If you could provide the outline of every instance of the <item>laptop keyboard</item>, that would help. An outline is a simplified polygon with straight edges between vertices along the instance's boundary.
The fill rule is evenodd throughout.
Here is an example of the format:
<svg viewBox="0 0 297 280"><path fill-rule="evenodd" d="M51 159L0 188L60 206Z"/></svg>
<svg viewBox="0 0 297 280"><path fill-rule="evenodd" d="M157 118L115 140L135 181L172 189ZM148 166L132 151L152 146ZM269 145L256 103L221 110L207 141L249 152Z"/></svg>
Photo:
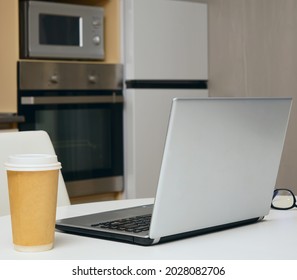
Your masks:
<svg viewBox="0 0 297 280"><path fill-rule="evenodd" d="M151 218L151 214L147 215L145 215L127 218L106 222L94 224L90 225L93 227L98 227L104 229L108 229L122 231L128 232L139 233L144 231L148 231L149 229Z"/></svg>

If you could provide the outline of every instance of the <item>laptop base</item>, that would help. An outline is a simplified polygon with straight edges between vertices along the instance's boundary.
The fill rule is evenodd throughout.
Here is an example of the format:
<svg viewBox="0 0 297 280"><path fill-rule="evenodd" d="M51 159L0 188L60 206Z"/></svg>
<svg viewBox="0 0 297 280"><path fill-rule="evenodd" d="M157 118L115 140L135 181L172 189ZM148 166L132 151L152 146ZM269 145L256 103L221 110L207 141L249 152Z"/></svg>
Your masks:
<svg viewBox="0 0 297 280"><path fill-rule="evenodd" d="M265 217L259 217L255 218L249 219L242 221L229 223L229 224L220 225L193 231L163 237L158 240L151 239L148 237L143 237L131 236L118 233L101 231L79 228L74 227L60 224L56 224L56 229L59 231L70 234L89 237L121 242L139 245L145 246L149 246L157 244L169 242L177 240L205 234L233 228L237 227L251 224L263 219Z"/></svg>

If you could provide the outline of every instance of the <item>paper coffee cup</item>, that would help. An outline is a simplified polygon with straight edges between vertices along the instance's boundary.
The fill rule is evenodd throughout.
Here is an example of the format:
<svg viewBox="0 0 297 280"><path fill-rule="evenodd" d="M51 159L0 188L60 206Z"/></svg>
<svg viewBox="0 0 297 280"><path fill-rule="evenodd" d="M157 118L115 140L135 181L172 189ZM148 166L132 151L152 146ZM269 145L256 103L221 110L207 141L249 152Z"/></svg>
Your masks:
<svg viewBox="0 0 297 280"><path fill-rule="evenodd" d="M15 249L19 251L35 252L48 250L52 248L54 243L57 197L57 193L59 170L61 167L61 163L57 161L57 155L39 154L21 154L17 155L11 155L5 165L7 172L12 228L13 241Z"/></svg>

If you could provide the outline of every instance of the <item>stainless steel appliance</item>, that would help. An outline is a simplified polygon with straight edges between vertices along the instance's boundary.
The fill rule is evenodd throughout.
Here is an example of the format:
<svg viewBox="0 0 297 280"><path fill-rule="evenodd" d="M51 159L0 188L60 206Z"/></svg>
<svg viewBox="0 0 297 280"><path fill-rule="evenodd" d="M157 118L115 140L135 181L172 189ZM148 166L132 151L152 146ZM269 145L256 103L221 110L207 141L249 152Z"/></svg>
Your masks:
<svg viewBox="0 0 297 280"><path fill-rule="evenodd" d="M130 198L155 197L159 176L172 101L174 97L192 98L208 96L207 82L208 78L207 45L207 4L191 0L176 1L158 0L125 0L123 4L124 27L123 32L124 39L123 50L125 65L125 79L127 87L125 89L125 121L124 138L126 143L125 158L125 197Z"/></svg>
<svg viewBox="0 0 297 280"><path fill-rule="evenodd" d="M104 9L100 7L48 2L30 1L25 1L20 3L20 16L21 58L42 58L97 59L104 59Z"/></svg>
<svg viewBox="0 0 297 280"><path fill-rule="evenodd" d="M122 116L123 112L122 73L122 65L114 64L70 63L21 61L18 65L18 114L25 116L25 122L19 125L19 130L44 130L49 133L58 157L62 164L62 172L70 197L122 191L123 187L123 127Z"/></svg>

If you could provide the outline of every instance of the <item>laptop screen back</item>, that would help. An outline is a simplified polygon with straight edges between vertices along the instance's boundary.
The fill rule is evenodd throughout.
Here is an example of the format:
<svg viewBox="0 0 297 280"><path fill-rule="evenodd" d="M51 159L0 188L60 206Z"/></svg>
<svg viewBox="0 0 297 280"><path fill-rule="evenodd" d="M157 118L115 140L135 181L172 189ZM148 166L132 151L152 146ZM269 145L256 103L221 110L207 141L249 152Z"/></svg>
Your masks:
<svg viewBox="0 0 297 280"><path fill-rule="evenodd" d="M291 98L252 99L247 98L241 99L228 98L220 99L180 99L176 98L173 102L157 192L150 231L150 238L157 238L174 234L216 226L267 215L269 212L272 195L276 180L286 132L291 104Z"/></svg>

